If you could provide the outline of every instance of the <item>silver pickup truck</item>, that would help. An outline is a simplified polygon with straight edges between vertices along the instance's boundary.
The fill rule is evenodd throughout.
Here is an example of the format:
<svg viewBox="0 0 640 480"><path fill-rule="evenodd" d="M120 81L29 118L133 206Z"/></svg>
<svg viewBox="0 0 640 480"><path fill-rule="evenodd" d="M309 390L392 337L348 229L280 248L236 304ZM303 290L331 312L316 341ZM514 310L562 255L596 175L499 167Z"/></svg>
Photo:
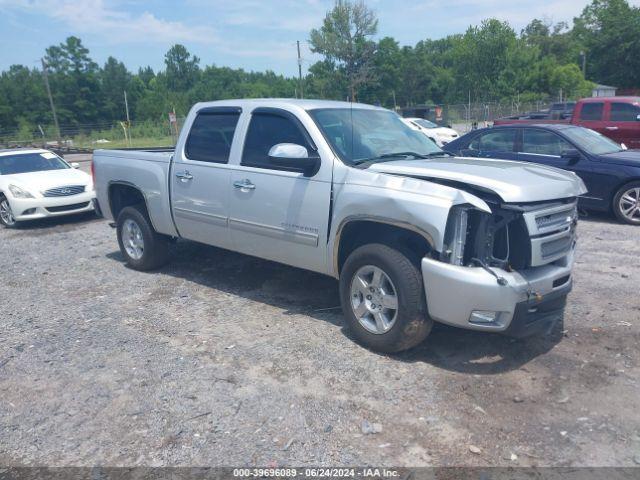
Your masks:
<svg viewBox="0 0 640 480"><path fill-rule="evenodd" d="M549 328L561 318L570 288L577 225L576 198L587 190L575 174L544 166L500 160L450 157L424 136L404 124L396 113L369 105L317 100L257 99L198 103L191 109L173 152L95 150L93 166L98 205L105 217L116 220L118 244L129 266L145 271L165 264L171 239L184 238L333 276L340 281L340 299L346 321L358 341L373 349L389 352L404 350L420 343L429 333L434 321L469 329L523 336Z"/></svg>

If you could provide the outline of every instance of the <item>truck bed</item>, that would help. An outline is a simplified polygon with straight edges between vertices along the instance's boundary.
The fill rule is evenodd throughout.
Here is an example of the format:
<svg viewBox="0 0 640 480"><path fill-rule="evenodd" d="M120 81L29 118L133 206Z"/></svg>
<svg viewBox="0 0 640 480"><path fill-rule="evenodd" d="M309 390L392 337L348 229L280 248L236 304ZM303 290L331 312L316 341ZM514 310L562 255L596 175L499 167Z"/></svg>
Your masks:
<svg viewBox="0 0 640 480"><path fill-rule="evenodd" d="M103 149L95 150L93 154L93 167L97 181L95 185L97 199L104 215L108 218L113 218L110 208L108 190L112 184L135 185L141 189L145 197L151 222L157 232L173 236L177 235L171 214L170 205L169 179L173 149Z"/></svg>

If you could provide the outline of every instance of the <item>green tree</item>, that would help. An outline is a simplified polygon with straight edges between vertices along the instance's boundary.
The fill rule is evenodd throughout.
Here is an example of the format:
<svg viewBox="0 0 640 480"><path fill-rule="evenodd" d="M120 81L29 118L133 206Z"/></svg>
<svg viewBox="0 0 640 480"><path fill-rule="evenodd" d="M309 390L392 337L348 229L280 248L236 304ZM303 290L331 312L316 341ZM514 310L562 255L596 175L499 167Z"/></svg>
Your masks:
<svg viewBox="0 0 640 480"><path fill-rule="evenodd" d="M327 13L320 29L313 29L310 34L311 51L322 55L330 62L342 70L347 79L351 99L355 101L358 88L371 81L374 75L373 60L376 44L371 39L377 32L378 22L375 13L360 0L353 2L349 0L337 0L332 10Z"/></svg>
<svg viewBox="0 0 640 480"><path fill-rule="evenodd" d="M453 46L453 67L459 98L465 98L469 91L475 100L491 100L502 97L504 93L501 88L500 77L503 71L507 68L509 59L513 57L512 51L518 47L517 36L508 23L493 19L482 21L481 26L471 26L466 32Z"/></svg>
<svg viewBox="0 0 640 480"><path fill-rule="evenodd" d="M123 63L118 61L113 57L109 57L100 73L103 107L104 115L110 120L120 120L125 119L124 93L128 88L132 79L132 76ZM128 100L133 112L133 107L135 95L131 95L135 92L128 91Z"/></svg>
<svg viewBox="0 0 640 480"><path fill-rule="evenodd" d="M551 72L549 83L552 90L558 92L562 92L562 97L567 98L578 98L584 96L588 96L594 84L585 80L579 67L575 64L559 65Z"/></svg>
<svg viewBox="0 0 640 480"><path fill-rule="evenodd" d="M165 56L165 62L166 68L165 75L168 89L178 92L184 92L193 87L199 79L200 73L200 69L199 64L200 60L196 55L191 55L183 45L177 44L169 49Z"/></svg>
<svg viewBox="0 0 640 480"><path fill-rule="evenodd" d="M554 24L548 21L538 19L534 19L522 30L521 37L525 42L527 46L538 48L542 58L551 56L560 63L574 63L579 61L580 53L582 47L580 43L572 33L567 23L561 22Z"/></svg>
<svg viewBox="0 0 640 480"><path fill-rule="evenodd" d="M631 88L640 86L640 7L631 7L626 0L593 0L574 21L573 35L584 45L587 55L587 77L601 83L609 84L619 87Z"/></svg>
<svg viewBox="0 0 640 480"><path fill-rule="evenodd" d="M89 50L83 46L79 38L71 36L63 43L46 49L45 61L51 71L50 80L52 93L55 102L60 123L72 126L62 133L74 134L78 132L79 125L86 124L96 124L100 119L101 91L98 78L99 68L89 55Z"/></svg>

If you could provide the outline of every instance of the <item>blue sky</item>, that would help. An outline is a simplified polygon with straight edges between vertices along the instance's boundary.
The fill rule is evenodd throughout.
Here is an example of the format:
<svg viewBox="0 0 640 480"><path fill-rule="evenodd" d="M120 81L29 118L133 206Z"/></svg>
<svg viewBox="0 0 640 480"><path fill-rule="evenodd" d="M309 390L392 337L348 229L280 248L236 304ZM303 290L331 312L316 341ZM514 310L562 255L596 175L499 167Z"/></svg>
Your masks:
<svg viewBox="0 0 640 480"><path fill-rule="evenodd" d="M295 41L301 39L305 68L315 60L306 43L309 30L320 25L325 13L333 4L333 0L189 0L179 1L157 0L144 1L128 0L0 0L0 29L3 39L0 54L0 70L17 63L35 67L46 47L61 42L69 35L79 36L90 50L92 57L101 65L110 54L123 61L130 69L150 65L156 70L163 67L163 55L172 44L181 43L201 58L201 64L213 64L256 70L272 69L276 72L291 75L297 73ZM509 21L517 32L533 18L545 18L555 21L570 21L581 12L588 0L370 0L366 3L375 10L379 18L379 36L392 36L403 44L413 44L424 38L440 38L449 34L461 32L485 18L494 17ZM640 0L631 0L632 5L640 5Z"/></svg>

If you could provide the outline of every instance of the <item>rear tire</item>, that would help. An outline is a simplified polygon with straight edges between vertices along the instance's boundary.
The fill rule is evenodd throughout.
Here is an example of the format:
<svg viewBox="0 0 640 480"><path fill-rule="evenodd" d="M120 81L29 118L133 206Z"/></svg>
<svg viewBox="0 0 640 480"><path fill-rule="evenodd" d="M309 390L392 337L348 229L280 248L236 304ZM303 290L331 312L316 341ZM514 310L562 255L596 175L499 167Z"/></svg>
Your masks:
<svg viewBox="0 0 640 480"><path fill-rule="evenodd" d="M358 248L351 253L344 264L340 277L340 295L343 313L348 327L358 342L374 350L389 353L407 350L421 343L431 331L433 320L428 317L423 282L419 269L408 257L399 251L382 244L369 244Z"/></svg>
<svg viewBox="0 0 640 480"><path fill-rule="evenodd" d="M169 256L168 239L154 231L144 205L124 207L118 216L117 223L117 234L120 250L128 265L135 270L146 271L158 268L167 263Z"/></svg>
<svg viewBox="0 0 640 480"><path fill-rule="evenodd" d="M636 182L631 182L621 187L614 197L613 204L613 210L615 215L621 222L633 225L640 225L640 181L634 181Z"/></svg>
<svg viewBox="0 0 640 480"><path fill-rule="evenodd" d="M5 196L0 194L0 222L4 227L9 228L16 228L19 222L15 220L11 207L8 200Z"/></svg>

